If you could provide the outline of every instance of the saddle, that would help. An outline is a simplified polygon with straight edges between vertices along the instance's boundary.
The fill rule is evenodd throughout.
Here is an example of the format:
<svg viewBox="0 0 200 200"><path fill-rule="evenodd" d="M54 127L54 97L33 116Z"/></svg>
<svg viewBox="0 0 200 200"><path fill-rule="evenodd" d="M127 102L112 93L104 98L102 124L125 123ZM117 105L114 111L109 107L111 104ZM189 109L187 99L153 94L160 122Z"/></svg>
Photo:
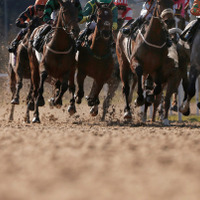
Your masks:
<svg viewBox="0 0 200 200"><path fill-rule="evenodd" d="M39 30L37 34L34 38L32 42L33 47L40 53L42 53L44 44L49 42L52 39L54 31L51 29L52 30L47 30L49 25L46 25L44 26Z"/></svg>

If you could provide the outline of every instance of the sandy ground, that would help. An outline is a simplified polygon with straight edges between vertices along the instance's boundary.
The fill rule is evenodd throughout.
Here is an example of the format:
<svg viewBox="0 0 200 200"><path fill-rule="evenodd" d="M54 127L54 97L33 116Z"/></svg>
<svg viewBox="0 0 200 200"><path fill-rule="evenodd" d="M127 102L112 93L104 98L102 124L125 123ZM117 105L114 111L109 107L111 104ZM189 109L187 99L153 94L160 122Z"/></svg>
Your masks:
<svg viewBox="0 0 200 200"><path fill-rule="evenodd" d="M77 113L72 117L68 117L66 104L63 108L50 110L47 105L40 109L40 113L42 124L27 124L23 123L25 111L25 106L23 102L16 108L13 122L8 122L10 106L7 96L7 90L4 89L1 101L0 116L0 200L77 200L130 200L134 199L141 200L200 200L200 130L199 132L200 123L182 123L172 122L171 127L163 127L159 122L143 124L135 117L133 121L129 123L123 121L122 116L123 104L120 103L111 109L110 113L104 122L100 122L100 117L91 118L89 114L89 110L84 100L83 105L77 106Z"/></svg>

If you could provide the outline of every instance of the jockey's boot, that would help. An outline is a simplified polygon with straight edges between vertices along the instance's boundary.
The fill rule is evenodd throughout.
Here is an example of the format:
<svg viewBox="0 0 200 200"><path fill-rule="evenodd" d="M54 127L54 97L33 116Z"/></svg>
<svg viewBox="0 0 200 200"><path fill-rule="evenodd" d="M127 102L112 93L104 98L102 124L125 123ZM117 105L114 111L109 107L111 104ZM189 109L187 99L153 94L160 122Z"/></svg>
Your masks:
<svg viewBox="0 0 200 200"><path fill-rule="evenodd" d="M44 36L53 28L51 27L53 26L49 25L47 26L42 30L41 31L37 37L33 42L33 47L38 51L40 51L41 43L43 36Z"/></svg>
<svg viewBox="0 0 200 200"><path fill-rule="evenodd" d="M133 30L137 28L135 27L140 27L143 23L144 22L144 18L141 16L137 18L130 24L131 25L126 26L122 29L122 33L125 37L129 37Z"/></svg>
<svg viewBox="0 0 200 200"><path fill-rule="evenodd" d="M187 43L192 43L194 36L195 33L199 25L200 20L198 17L196 21L193 25L192 25L186 34L184 38L184 40L181 36L181 40L182 38L183 40L189 42Z"/></svg>
<svg viewBox="0 0 200 200"><path fill-rule="evenodd" d="M79 51L82 43L84 41L85 37L90 36L88 35L92 32L91 31L89 28L85 28L87 29L84 29L82 33L81 33L76 41L76 50Z"/></svg>
<svg viewBox="0 0 200 200"><path fill-rule="evenodd" d="M9 52L11 53L15 53L19 44L19 43L21 39L19 36L15 38L10 45L8 49Z"/></svg>

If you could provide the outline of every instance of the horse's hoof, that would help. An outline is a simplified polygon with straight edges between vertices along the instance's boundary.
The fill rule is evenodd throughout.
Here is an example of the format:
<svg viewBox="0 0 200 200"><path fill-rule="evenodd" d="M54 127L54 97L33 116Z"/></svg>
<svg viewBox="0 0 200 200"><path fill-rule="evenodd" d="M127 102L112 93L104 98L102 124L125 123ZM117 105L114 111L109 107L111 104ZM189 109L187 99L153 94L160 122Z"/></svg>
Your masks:
<svg viewBox="0 0 200 200"><path fill-rule="evenodd" d="M39 96L38 101L38 106L42 107L43 106L45 105L44 97L43 96Z"/></svg>
<svg viewBox="0 0 200 200"><path fill-rule="evenodd" d="M169 120L168 119L164 119L162 122L163 125L166 126L170 126Z"/></svg>
<svg viewBox="0 0 200 200"><path fill-rule="evenodd" d="M90 113L92 117L93 117L97 116L98 112L98 106L96 105L94 106L92 106L91 110L90 108Z"/></svg>
<svg viewBox="0 0 200 200"><path fill-rule="evenodd" d="M34 117L32 121L32 123L40 123L40 121L39 117Z"/></svg>
<svg viewBox="0 0 200 200"><path fill-rule="evenodd" d="M77 97L76 102L77 104L81 104L82 101L80 97Z"/></svg>
<svg viewBox="0 0 200 200"><path fill-rule="evenodd" d="M28 108L30 111L34 111L34 101L33 103L32 101L28 103Z"/></svg>
<svg viewBox="0 0 200 200"><path fill-rule="evenodd" d="M53 109L54 107L54 101L55 99L53 97L48 100L48 101L50 109Z"/></svg>
<svg viewBox="0 0 200 200"><path fill-rule="evenodd" d="M177 105L175 105L171 107L171 110L177 112L178 110L178 109Z"/></svg>
<svg viewBox="0 0 200 200"><path fill-rule="evenodd" d="M138 107L144 105L145 101L144 102L144 98L137 98L135 101L135 105Z"/></svg>
<svg viewBox="0 0 200 200"><path fill-rule="evenodd" d="M124 114L124 119L129 120L133 119L132 118L131 112L130 111L126 111Z"/></svg>
<svg viewBox="0 0 200 200"><path fill-rule="evenodd" d="M11 100L11 104L19 105L19 98L15 98Z"/></svg>
<svg viewBox="0 0 200 200"><path fill-rule="evenodd" d="M186 109L185 107L181 106L179 109L180 112L185 116L189 116L190 112L190 108Z"/></svg>
<svg viewBox="0 0 200 200"><path fill-rule="evenodd" d="M200 110L200 102L199 103L198 101L197 106Z"/></svg>
<svg viewBox="0 0 200 200"><path fill-rule="evenodd" d="M190 114L190 109L186 110L188 111L181 113L185 116L189 116Z"/></svg>
<svg viewBox="0 0 200 200"><path fill-rule="evenodd" d="M76 113L76 110L75 105L69 105L68 108L68 112L70 115L71 116Z"/></svg>
<svg viewBox="0 0 200 200"><path fill-rule="evenodd" d="M25 123L29 124L30 123L30 119L29 119L25 117Z"/></svg>

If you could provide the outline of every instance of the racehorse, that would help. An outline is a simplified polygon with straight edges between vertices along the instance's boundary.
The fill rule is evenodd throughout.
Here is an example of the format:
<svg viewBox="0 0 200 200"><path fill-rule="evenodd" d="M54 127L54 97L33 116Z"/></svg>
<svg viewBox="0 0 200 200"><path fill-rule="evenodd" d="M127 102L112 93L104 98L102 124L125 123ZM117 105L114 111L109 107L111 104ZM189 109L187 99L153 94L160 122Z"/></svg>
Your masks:
<svg viewBox="0 0 200 200"><path fill-rule="evenodd" d="M70 106L68 110L71 114L76 113L75 106L75 101L74 97L75 87L74 83L75 63L75 44L74 39L77 37L80 30L78 24L78 10L75 6L74 3L68 0L64 2L61 0L57 0L60 5L60 9L58 15L58 19L56 25L55 30L51 39L45 43L42 54L40 54L33 48L31 43L29 43L29 48L28 50L30 63L31 73L31 77L33 85L33 92L35 107L34 114L33 123L40 123L39 115L39 111L38 106L44 106L43 90L44 82L48 75L52 77L61 82L61 84L58 84L59 90L58 94L54 100L54 105L62 105L62 97L65 92L68 88L68 81L69 83L69 89L72 95L70 102ZM32 41L36 37L39 32L41 27L34 31L31 37ZM27 113L27 119L29 116L27 111Z"/></svg>
<svg viewBox="0 0 200 200"><path fill-rule="evenodd" d="M138 97L136 101L136 105L140 106L144 104L144 99L142 85L142 76L146 77L149 73L153 79L156 84L154 91L154 95L158 95L161 91L163 78L162 70L170 65L174 65L174 61L168 57L168 49L166 45L166 32L164 29L164 23L160 16L163 9L168 8L168 9L173 6L173 1L158 0L156 5L154 9L154 12L149 24L145 26L144 30L140 30L135 40L124 38L121 33L118 34L117 43L117 53L118 59L120 66L120 71L121 79L123 83L123 94L124 92L126 102L124 118L129 120L132 116L131 115L128 96L129 97L128 71L131 67L133 73L137 74L138 82ZM170 13L172 12L170 9Z"/></svg>
<svg viewBox="0 0 200 200"><path fill-rule="evenodd" d="M114 64L111 52L111 47L110 49L111 44L112 30L112 12L111 8L112 6L112 2L108 5L102 5L96 2L97 10L97 24L94 31L91 41L91 45L87 42L81 48L79 52L78 59L77 69L78 69L77 75L77 79L78 89L76 97L76 103L80 104L84 95L83 85L85 80L86 76L90 76L94 79L92 87L89 95L87 99L88 103L87 105L91 107L90 114L95 117L98 113L98 104L100 103L99 98L99 94L104 84L110 78L113 68Z"/></svg>
<svg viewBox="0 0 200 200"><path fill-rule="evenodd" d="M193 42L192 43L190 47L190 63L189 80L189 84L187 92L187 99L184 101L179 109L182 114L188 116L190 113L190 102L192 98L195 94L195 86L196 80L200 73L200 54L198 49L200 44L200 31L199 27L198 27L194 36ZM196 20L194 20L184 29L186 29ZM199 102L197 106L200 108L199 104Z"/></svg>
<svg viewBox="0 0 200 200"><path fill-rule="evenodd" d="M119 64L117 59L116 50L116 45L117 35L120 29L124 24L124 19L118 19L118 29L114 31L113 32L113 42L111 50L113 56L114 62L114 68L111 76L107 82L108 89L107 93L103 102L102 115L101 120L104 121L110 105L112 100L115 95L115 93L117 90L121 81L120 79L119 70ZM130 79L133 79L133 83L130 90L129 101L131 104L134 89L137 82L137 78L136 75L131 72L131 68L130 71ZM127 22L130 23L130 22L131 21Z"/></svg>
<svg viewBox="0 0 200 200"><path fill-rule="evenodd" d="M190 12L191 2L187 0L185 0L185 3L178 7L177 3L176 5L175 3L174 8L175 13L174 14L175 24L174 28L176 28L174 33L177 32L178 35L174 35L175 41L176 39L178 43L180 32L179 30L184 30L187 25L189 24L190 20ZM178 111L178 107L177 102L178 104L177 97L178 91L174 93L172 101L172 105L171 110L176 111ZM187 75L186 77L183 77L183 88L187 87L186 85L188 81L187 79ZM186 43L184 44L181 42L184 45L181 45L184 49L186 47L185 51L187 51L188 47L187 49L188 45ZM182 56L181 60L184 59L187 59L188 61L188 53L185 53L186 57L184 58ZM185 71L187 71L187 65L184 65L187 63L182 63L182 66L185 66ZM182 6L184 6L184 13L180 12L182 11ZM184 88L185 94L186 96L187 92ZM180 44L178 44L179 45L180 47ZM186 98L185 96L184 99Z"/></svg>
<svg viewBox="0 0 200 200"><path fill-rule="evenodd" d="M16 54L12 53L9 53L9 70L10 80L10 87L12 94L12 100L11 102L12 106L10 114L9 120L13 120L13 117L15 104L19 105L19 96L20 88L21 90L23 84L22 83L23 78L26 79L30 79L31 77L29 62L27 49L28 45L28 41L31 34L35 28L43 24L43 20L41 18L37 17L32 20L29 23L28 27L28 31L23 39L19 45L17 49ZM28 96L27 97L27 101L30 99L31 91L30 89Z"/></svg>

